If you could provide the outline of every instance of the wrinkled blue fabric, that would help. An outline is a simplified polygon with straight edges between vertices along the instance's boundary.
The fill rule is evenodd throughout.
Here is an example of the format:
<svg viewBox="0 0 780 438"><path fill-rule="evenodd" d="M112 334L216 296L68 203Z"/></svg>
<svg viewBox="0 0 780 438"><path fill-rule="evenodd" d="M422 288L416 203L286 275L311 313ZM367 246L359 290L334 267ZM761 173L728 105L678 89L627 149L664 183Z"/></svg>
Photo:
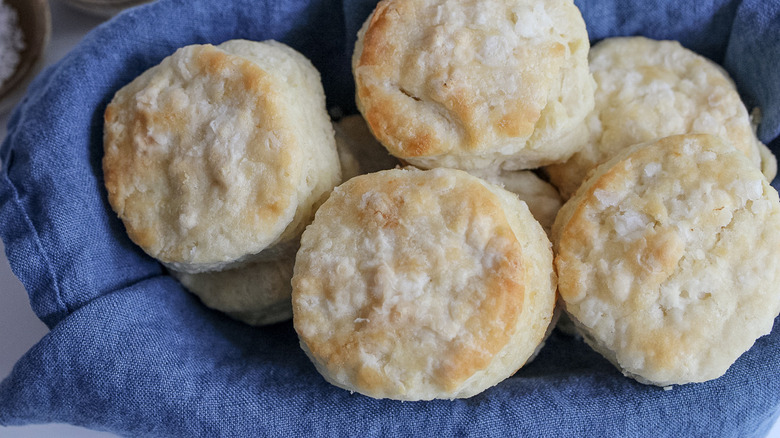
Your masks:
<svg viewBox="0 0 780 438"><path fill-rule="evenodd" d="M239 38L281 40L307 55L321 72L330 107L340 107L345 113L355 112L349 60L357 31L376 0L164 0L124 12L89 34L68 56L39 75L10 119L8 135L0 148L0 231L11 266L28 291L33 310L52 330L31 349L0 385L0 425L63 422L134 436L501 436L763 436L780 408L780 330L777 319L772 333L759 339L721 378L706 383L677 386L668 391L629 380L580 341L555 331L537 359L511 378L473 398L453 401L403 402L372 399L328 385L302 353L290 322L252 329L205 307L128 239L122 225L108 207L101 168L103 111L116 90L181 46ZM684 45L726 66L749 107L760 106L764 117L758 135L780 153L780 8L777 1L578 0L592 41L615 35L637 35L680 40Z"/></svg>

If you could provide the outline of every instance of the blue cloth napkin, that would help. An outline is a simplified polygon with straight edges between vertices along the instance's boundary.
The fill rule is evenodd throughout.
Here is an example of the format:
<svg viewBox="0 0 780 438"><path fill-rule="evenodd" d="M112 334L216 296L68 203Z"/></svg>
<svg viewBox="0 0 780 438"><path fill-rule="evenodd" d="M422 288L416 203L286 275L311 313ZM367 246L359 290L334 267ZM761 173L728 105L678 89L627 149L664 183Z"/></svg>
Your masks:
<svg viewBox="0 0 780 438"><path fill-rule="evenodd" d="M321 72L329 105L354 113L353 85L348 63L357 29L373 8L376 0L163 0L125 12L90 33L73 52L38 76L11 118L8 135L0 149L0 231L11 266L26 287L34 311L52 330L31 349L0 385L0 425L63 422L134 436L463 436L762 436L780 408L780 326L759 341L720 378L706 383L677 386L671 390L641 385L623 376L581 342L555 331L538 358L511 378L473 398L453 401L405 402L372 399L328 385L302 353L290 322L252 329L204 307L131 242L107 203L101 168L103 109L119 88L181 46L239 38L281 40L307 55ZM764 112L759 136L780 153L780 6L775 1L579 0L592 40L620 34L680 40L684 45L723 64L733 76L748 106L760 106Z"/></svg>

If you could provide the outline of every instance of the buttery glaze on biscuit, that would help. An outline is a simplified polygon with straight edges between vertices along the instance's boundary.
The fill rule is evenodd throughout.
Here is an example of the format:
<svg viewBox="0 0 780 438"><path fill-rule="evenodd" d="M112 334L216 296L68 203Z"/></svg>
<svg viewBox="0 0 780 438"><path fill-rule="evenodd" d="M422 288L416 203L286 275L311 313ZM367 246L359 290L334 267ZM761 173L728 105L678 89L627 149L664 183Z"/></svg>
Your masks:
<svg viewBox="0 0 780 438"><path fill-rule="evenodd" d="M466 0L448 1L426 0L386 0L379 3L360 31L352 60L357 104L375 136L393 155L419 167L453 167L465 169L496 167L519 169L565 160L575 151L572 141L584 127L582 122L593 106L593 84L587 68L588 38L580 12L571 0L534 1L524 0Z"/></svg>
<svg viewBox="0 0 780 438"><path fill-rule="evenodd" d="M566 163L549 166L546 170L553 184L557 186L565 199L571 196L590 170L630 145L676 134L701 133L717 135L744 153L755 166L763 169L770 182L776 172L776 161L770 150L757 139L750 118L733 82L721 67L709 60L685 48L675 41L658 41L640 37L620 37L605 39L593 47L590 53L590 69L596 82L595 108L587 118L588 133L578 138L581 148Z"/></svg>
<svg viewBox="0 0 780 438"><path fill-rule="evenodd" d="M643 382L662 386L704 381L720 377L741 354L749 349L757 338L770 332L780 309L780 205L777 194L757 168L740 152L713 135L679 135L630 147L597 168L560 211L553 228L559 292L566 309L587 342L629 376Z"/></svg>
<svg viewBox="0 0 780 438"><path fill-rule="evenodd" d="M341 178L332 127L325 110L324 95L317 71L303 56L283 44L270 41L262 43L236 40L218 46L198 45L183 47L118 91L106 110L103 167L109 202L123 222L131 239L149 254L175 270L193 273L221 269L252 259L275 259L295 248L295 241L312 217L314 207Z"/></svg>
<svg viewBox="0 0 780 438"><path fill-rule="evenodd" d="M373 397L406 400L470 397L510 376L534 354L548 330L555 305L555 281L549 240L526 206L510 193L460 171L449 169L431 170L399 169L358 176L338 187L318 211L314 222L304 231L293 277L294 324L303 348L326 379L337 386Z"/></svg>

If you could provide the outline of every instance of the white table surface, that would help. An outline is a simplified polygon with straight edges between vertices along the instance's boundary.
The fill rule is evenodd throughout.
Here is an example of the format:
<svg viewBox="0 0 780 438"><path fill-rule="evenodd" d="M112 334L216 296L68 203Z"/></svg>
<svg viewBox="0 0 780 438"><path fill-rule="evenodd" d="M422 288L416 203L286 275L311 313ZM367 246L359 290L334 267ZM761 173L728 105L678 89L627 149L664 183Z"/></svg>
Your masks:
<svg viewBox="0 0 780 438"><path fill-rule="evenodd" d="M39 320L31 310L27 295L22 285L10 270L2 242L0 242L0 306L0 379L6 378L19 358L48 332L47 327ZM52 19L52 37L46 52L45 61L47 65L58 61L74 46L78 43L87 32L102 22L103 19L87 15L72 9L55 0L50 0ZM0 438L11 437L27 438L74 437L90 438L111 437L116 435L103 432L99 432L65 424L47 424L13 427L0 427ZM0 115L0 138L5 138L8 115ZM780 438L780 421L774 425L767 438Z"/></svg>

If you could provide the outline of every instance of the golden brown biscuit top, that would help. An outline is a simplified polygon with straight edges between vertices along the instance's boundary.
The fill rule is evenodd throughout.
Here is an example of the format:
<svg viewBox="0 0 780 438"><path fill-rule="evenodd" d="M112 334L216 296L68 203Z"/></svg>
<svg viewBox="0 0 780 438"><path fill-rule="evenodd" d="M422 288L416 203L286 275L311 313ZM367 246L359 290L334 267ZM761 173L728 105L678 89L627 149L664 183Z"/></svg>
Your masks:
<svg viewBox="0 0 780 438"><path fill-rule="evenodd" d="M560 294L567 308L595 342L599 351L608 352L624 371L659 385L708 380L719 376L761 335L769 332L780 305L777 283L780 278L780 206L777 195L760 172L739 152L712 135L671 136L647 145L633 146L598 168L560 212L553 229Z"/></svg>
<svg viewBox="0 0 780 438"><path fill-rule="evenodd" d="M440 169L432 171L392 170L357 177L338 187L318 212L314 223L304 232L293 279L293 303L295 327L305 347L336 381L350 382L362 392L375 397L405 398L404 394L433 387L450 394L477 371L484 369L507 343L523 310L525 269L522 250L495 195L477 179L459 171Z"/></svg>
<svg viewBox="0 0 780 438"><path fill-rule="evenodd" d="M232 260L259 251L283 231L295 212L295 185L299 178L298 151L290 120L283 116L285 103L278 93L278 80L251 61L208 45L182 48L119 91L105 111L105 153L103 166L110 204L124 222L131 239L148 253L164 262L215 263Z"/></svg>
<svg viewBox="0 0 780 438"><path fill-rule="evenodd" d="M597 83L596 106L601 124L595 128L600 137L596 145L603 161L620 149L629 145L675 134L702 133L718 135L741 151L758 166L760 159L747 111L738 94L734 84L723 69L713 62L685 48L675 41L656 41L641 37L608 39L593 47L590 57L591 70Z"/></svg>
<svg viewBox="0 0 780 438"><path fill-rule="evenodd" d="M359 44L353 62L359 104L372 131L393 155L403 158L433 156L448 153L472 153L495 149L504 138L527 139L532 135L546 105L552 88L560 81L560 72L579 33L578 24L585 44L587 39L579 12L571 2L480 1L387 0L380 2L364 29L361 49Z"/></svg>
<svg viewBox="0 0 780 438"><path fill-rule="evenodd" d="M754 134L748 114L733 82L721 67L708 59L685 48L676 41L659 41L641 37L617 37L605 39L593 46L589 55L590 69L596 82L595 108L586 120L589 133L580 140L582 147L566 164L552 166L549 170L552 179L566 199L574 192L589 170L631 145L672 135L698 133L717 135L744 153L758 167L762 164L761 144ZM767 177L774 178L774 170L768 170ZM765 161L775 160L769 153Z"/></svg>

